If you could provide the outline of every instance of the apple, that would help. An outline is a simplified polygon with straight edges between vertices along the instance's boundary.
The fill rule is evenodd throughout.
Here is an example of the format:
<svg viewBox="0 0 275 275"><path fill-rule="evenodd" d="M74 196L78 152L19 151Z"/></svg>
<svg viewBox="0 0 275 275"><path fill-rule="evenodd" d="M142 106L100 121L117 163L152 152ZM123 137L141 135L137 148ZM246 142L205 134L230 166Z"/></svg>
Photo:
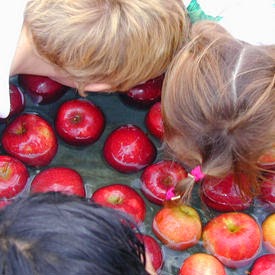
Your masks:
<svg viewBox="0 0 275 275"><path fill-rule="evenodd" d="M137 237L144 243L146 254L149 258L155 271L159 274L163 265L164 261L163 253L161 247L154 237L151 236L147 234L137 234Z"/></svg>
<svg viewBox="0 0 275 275"><path fill-rule="evenodd" d="M27 168L22 162L15 158L11 156L5 155L0 155L0 199L4 198L8 199L12 198L21 192L25 187L27 183L29 177L29 173ZM3 202L3 200L0 201Z"/></svg>
<svg viewBox="0 0 275 275"><path fill-rule="evenodd" d="M3 209L8 205L10 205L13 201L13 199L1 199L0 202L0 212L2 208Z"/></svg>
<svg viewBox="0 0 275 275"><path fill-rule="evenodd" d="M142 129L135 125L128 124L119 127L111 132L108 136L105 142L103 150L103 155L107 163L112 167L118 171L124 173L131 173L136 172L141 170L152 163L156 156L156 148L152 141L148 137L143 131Z"/></svg>
<svg viewBox="0 0 275 275"><path fill-rule="evenodd" d="M275 213L273 213L266 217L262 224L263 240L265 248L271 253L274 253L275 255Z"/></svg>
<svg viewBox="0 0 275 275"><path fill-rule="evenodd" d="M256 259L256 261L254 262L250 272L248 273L251 275L274 275L275 273L275 254L264 254Z"/></svg>
<svg viewBox="0 0 275 275"><path fill-rule="evenodd" d="M63 96L68 89L68 87L61 84L45 76L25 74L20 74L18 78L19 83L26 93L28 93L35 104L48 104L56 101Z"/></svg>
<svg viewBox="0 0 275 275"><path fill-rule="evenodd" d="M54 192L61 192L70 195L75 195L81 197L85 197L86 193L84 183L82 178L80 174L75 170L71 168L65 167L51 167L39 172L33 179L31 183L30 190L31 193L41 193L53 191Z"/></svg>
<svg viewBox="0 0 275 275"><path fill-rule="evenodd" d="M200 239L202 231L202 225L200 217L196 209L187 205L182 204L178 205L166 205L159 210L155 215L153 219L152 229L157 238L165 245L171 249L176 250L184 250L197 244Z"/></svg>
<svg viewBox="0 0 275 275"><path fill-rule="evenodd" d="M272 209L275 209L275 174L273 174L268 175L267 179L262 182L260 190L260 195L259 197L262 201L267 202Z"/></svg>
<svg viewBox="0 0 275 275"><path fill-rule="evenodd" d="M249 195L242 194L238 186L234 181L232 173L223 179L213 178L205 178L201 185L201 198L204 203L208 206L213 209L221 212L234 211L241 211L246 209L250 207L253 201L252 197L248 196ZM241 179L245 184L249 185L249 183L245 176L246 175L241 175Z"/></svg>
<svg viewBox="0 0 275 275"><path fill-rule="evenodd" d="M274 143L273 147L260 157L258 161L259 165L265 169L270 170L275 170L275 145Z"/></svg>
<svg viewBox="0 0 275 275"><path fill-rule="evenodd" d="M133 218L135 222L140 223L144 222L146 214L146 206L144 200L138 192L133 188L123 184L116 183L107 185L100 187L93 192L91 199L97 203L107 207L113 208L121 211L127 214Z"/></svg>
<svg viewBox="0 0 275 275"><path fill-rule="evenodd" d="M71 145L82 146L91 144L97 141L100 137L105 127L105 118L103 113L100 108L90 101L83 99L74 99L65 102L58 108L55 120L55 128L58 134L62 140Z"/></svg>
<svg viewBox="0 0 275 275"><path fill-rule="evenodd" d="M151 106L153 104L161 99L161 91L164 78L164 74L149 80L132 88L127 92L121 93L121 100L128 105L139 108L147 108Z"/></svg>
<svg viewBox="0 0 275 275"><path fill-rule="evenodd" d="M226 212L228 213L223 213L211 219L204 227L202 235L203 244L206 250L211 254L215 256L226 266L232 268L239 268L247 265L255 259L261 248L262 242L262 235L260 226L253 217L243 212Z"/></svg>
<svg viewBox="0 0 275 275"><path fill-rule="evenodd" d="M17 117L4 129L2 137L2 145L5 151L9 154L15 157L23 162L28 165L37 167L44 166L48 165L52 160L57 153L58 145L56 136L54 131L51 125L43 118L39 115L34 113L23 113Z"/></svg>
<svg viewBox="0 0 275 275"><path fill-rule="evenodd" d="M174 161L170 160L163 160L152 164L146 167L141 175L141 180L140 182L141 186L141 190L147 199L152 202L159 205L163 205L165 201L167 192L171 187L175 187L177 183L181 181L182 179L186 178L187 174L186 170L178 163Z"/></svg>
<svg viewBox="0 0 275 275"><path fill-rule="evenodd" d="M226 273L224 265L215 257L206 253L196 253L189 256L184 260L184 261L180 268L179 275L226 275Z"/></svg>
<svg viewBox="0 0 275 275"><path fill-rule="evenodd" d="M155 102L150 108L145 117L145 124L150 133L157 138L161 140L163 139L164 132L163 117L162 119L161 108L161 102Z"/></svg>

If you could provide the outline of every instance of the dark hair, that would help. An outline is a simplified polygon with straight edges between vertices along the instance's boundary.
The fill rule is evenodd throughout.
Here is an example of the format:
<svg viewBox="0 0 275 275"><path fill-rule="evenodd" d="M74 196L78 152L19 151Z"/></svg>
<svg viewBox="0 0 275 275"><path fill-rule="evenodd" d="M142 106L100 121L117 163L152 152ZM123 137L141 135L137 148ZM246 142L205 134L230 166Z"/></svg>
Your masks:
<svg viewBox="0 0 275 275"><path fill-rule="evenodd" d="M165 75L162 97L162 109L165 132L164 140L175 157L191 168L200 165L204 174L213 177L222 178L232 172L242 191L251 195L255 195L259 189L259 178L262 174L263 170L258 164L259 157L274 146L275 132L275 46L254 46L236 39L229 34L223 27L216 23L204 21L196 23L192 26L190 40L177 55L174 59ZM248 176L249 186L241 181L239 175L243 173Z"/></svg>
<svg viewBox="0 0 275 275"><path fill-rule="evenodd" d="M148 274L145 270L145 248L136 235L138 230L134 223L123 214L113 209L104 207L84 199L55 192L33 194L29 197L17 199L0 212L0 274L17 275L65 275L86 275L90 274L103 275L108 274L121 275Z"/></svg>

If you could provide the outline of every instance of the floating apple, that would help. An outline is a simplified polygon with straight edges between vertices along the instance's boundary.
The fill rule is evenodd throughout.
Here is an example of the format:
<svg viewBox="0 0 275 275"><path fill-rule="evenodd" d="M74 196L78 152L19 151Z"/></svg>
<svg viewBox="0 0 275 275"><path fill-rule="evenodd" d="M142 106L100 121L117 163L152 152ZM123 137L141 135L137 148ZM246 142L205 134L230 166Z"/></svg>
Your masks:
<svg viewBox="0 0 275 275"><path fill-rule="evenodd" d="M163 254L161 247L157 241L151 236L147 234L137 234L138 238L144 242L146 254L149 257L151 262L154 269L157 273L158 275L161 270L163 263L164 263Z"/></svg>
<svg viewBox="0 0 275 275"><path fill-rule="evenodd" d="M103 186L97 189L92 195L91 199L96 202L102 205L116 209L128 214L138 223L142 223L145 219L146 213L146 206L144 201L140 194L136 190L129 186L122 184L111 184L109 185Z"/></svg>
<svg viewBox="0 0 275 275"><path fill-rule="evenodd" d="M215 257L211 255L204 253L195 253L185 259L183 263L180 268L179 275L226 275L226 273L224 265Z"/></svg>
<svg viewBox="0 0 275 275"><path fill-rule="evenodd" d="M275 213L273 213L266 217L262 224L262 228L264 245L269 252L275 254Z"/></svg>
<svg viewBox="0 0 275 275"><path fill-rule="evenodd" d="M74 99L65 102L58 108L55 120L55 128L59 136L67 143L71 145L83 146L84 145L89 145L97 141L100 137L104 129L105 125L105 118L103 113L100 108L90 101L83 99Z"/></svg>
<svg viewBox="0 0 275 275"><path fill-rule="evenodd" d="M48 165L53 159L57 152L58 145L56 136L52 127L46 120L39 115L34 113L23 113L17 117L4 129L2 137L2 143L3 147L7 153L15 157L23 162L28 165L37 167L44 166Z"/></svg>
<svg viewBox="0 0 275 275"><path fill-rule="evenodd" d="M28 177L29 179L29 173L27 168L22 162L15 158L10 156L4 155L0 155L0 199L5 198L9 199L15 196L21 192L25 187L27 183ZM5 204L6 200L1 200L1 204Z"/></svg>
<svg viewBox="0 0 275 275"><path fill-rule="evenodd" d="M35 104L48 104L56 101L63 96L68 89L68 87L61 84L45 76L34 75L26 74L21 74L18 78L19 82L22 87L30 96Z"/></svg>
<svg viewBox="0 0 275 275"><path fill-rule="evenodd" d="M86 195L84 184L83 180L80 174L75 170L71 168L63 167L52 167L44 170L38 173L33 179L31 183L30 192L33 193L41 193L53 191L54 192L61 192L70 195L74 195L82 197L85 197Z"/></svg>
<svg viewBox="0 0 275 275"><path fill-rule="evenodd" d="M239 268L247 265L253 261L259 252L262 242L262 235L260 227L254 218L247 214L242 212L229 212L227 213L223 213L211 219L206 225L203 230L202 237L204 246L209 253L215 256L226 266L233 268Z"/></svg>
<svg viewBox="0 0 275 275"><path fill-rule="evenodd" d="M105 142L103 150L103 154L106 161L109 165L118 171L124 173L131 173L136 172L141 170L153 162L156 156L156 148L150 139L146 135L141 128L135 125L128 124L119 127L109 134Z"/></svg>
<svg viewBox="0 0 275 275"><path fill-rule="evenodd" d="M198 213L195 208L183 204L181 205L165 206L157 212L153 219L152 229L157 238L165 245L170 248L176 250L184 250L188 248L197 244L201 236L202 230L202 226L199 214Z"/></svg>
<svg viewBox="0 0 275 275"><path fill-rule="evenodd" d="M207 178L202 182L201 187L201 197L205 204L210 207L218 211L224 212L231 211L239 211L244 210L251 206L253 199L245 194L242 194L238 186L234 181L234 177L231 174L223 179L211 178ZM244 175L242 175L242 181L249 183Z"/></svg>
<svg viewBox="0 0 275 275"><path fill-rule="evenodd" d="M161 108L161 102L155 102L150 108L145 117L145 124L150 133L157 138L161 140L163 139L164 132L163 117L162 119Z"/></svg>
<svg viewBox="0 0 275 275"><path fill-rule="evenodd" d="M261 187L261 192L259 198L263 201L267 202L271 207L273 209L275 209L275 174L270 174L267 178L267 179L262 182Z"/></svg>
<svg viewBox="0 0 275 275"><path fill-rule="evenodd" d="M121 96L122 100L128 105L140 108L147 108L151 106L153 104L161 99L161 91L164 78L164 75L160 75L160 76L153 79L151 79L145 82L134 87L127 92L126 93L122 93Z"/></svg>
<svg viewBox="0 0 275 275"><path fill-rule="evenodd" d="M181 181L182 179L186 178L187 174L186 170L178 163L174 161L168 160L163 160L152 164L146 167L143 172L141 176L141 190L148 200L159 205L163 205L166 198L166 193L171 187L175 187L177 183Z"/></svg>
<svg viewBox="0 0 275 275"><path fill-rule="evenodd" d="M250 272L248 273L251 275L274 275L275 273L275 254L265 254L256 259L256 261L254 262Z"/></svg>

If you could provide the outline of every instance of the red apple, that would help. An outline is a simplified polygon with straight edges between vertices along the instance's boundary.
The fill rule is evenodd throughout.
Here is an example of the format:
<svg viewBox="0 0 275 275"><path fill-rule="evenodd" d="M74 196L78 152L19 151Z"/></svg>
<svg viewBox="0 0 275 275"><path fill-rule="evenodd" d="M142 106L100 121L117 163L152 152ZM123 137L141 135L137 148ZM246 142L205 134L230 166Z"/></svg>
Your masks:
<svg viewBox="0 0 275 275"><path fill-rule="evenodd" d="M226 213L223 213L211 219L206 225L203 230L202 237L204 246L209 253L215 256L225 265L232 268L239 268L247 265L253 261L261 249L262 239L262 235L260 227L253 217L243 212L230 212Z"/></svg>
<svg viewBox="0 0 275 275"><path fill-rule="evenodd" d="M275 209L275 174L270 174L268 178L264 181L262 182L261 186L261 190L259 198L263 201L268 203L271 208L274 209Z"/></svg>
<svg viewBox="0 0 275 275"><path fill-rule="evenodd" d="M141 170L153 162L156 156L156 149L154 145L150 139L146 135L141 128L135 125L130 124L119 127L109 134L105 142L103 150L103 154L106 161L109 165L118 171L124 173L129 173L136 172Z"/></svg>
<svg viewBox="0 0 275 275"><path fill-rule="evenodd" d="M163 117L162 119L161 108L161 102L155 102L150 108L145 117L145 124L150 133L157 138L161 140L163 139L164 132Z"/></svg>
<svg viewBox="0 0 275 275"><path fill-rule="evenodd" d="M144 243L146 254L151 262L154 269L157 273L158 275L161 270L162 266L164 262L163 257L163 253L161 247L157 241L151 236L147 234L137 234L138 238Z"/></svg>
<svg viewBox="0 0 275 275"><path fill-rule="evenodd" d="M13 197L20 193L25 187L26 186L29 175L28 169L26 167L22 162L15 158L10 156L4 155L0 155L0 198L6 198L8 199Z"/></svg>
<svg viewBox="0 0 275 275"><path fill-rule="evenodd" d="M105 118L103 113L100 108L90 101L83 99L74 99L65 102L58 108L55 120L55 128L59 136L67 143L71 145L83 146L84 145L89 145L97 141L100 137L104 129L105 125Z"/></svg>
<svg viewBox="0 0 275 275"><path fill-rule="evenodd" d="M174 161L168 160L163 160L156 163L150 165L145 168L141 176L141 190L148 200L159 205L163 205L166 198L166 194L169 189L174 186L183 179L186 178L187 174L186 170L178 163Z"/></svg>
<svg viewBox="0 0 275 275"><path fill-rule="evenodd" d="M274 144L272 149L271 149L261 156L258 161L259 165L265 169L270 170L275 170L275 144Z"/></svg>
<svg viewBox="0 0 275 275"><path fill-rule="evenodd" d="M256 259L256 261L254 262L250 272L248 273L251 275L274 275L275 273L275 254L265 254Z"/></svg>
<svg viewBox="0 0 275 275"><path fill-rule="evenodd" d="M33 113L23 113L13 120L4 130L2 137L2 143L3 147L7 153L17 158L23 162L28 165L37 167L41 166L45 166L49 164L55 156L57 152L58 145L56 136L52 127L46 120L37 114Z"/></svg>
<svg viewBox="0 0 275 275"><path fill-rule="evenodd" d="M82 197L85 197L86 195L84 184L83 180L80 174L75 170L71 168L63 167L52 167L44 170L38 173L32 180L31 184L30 193L38 193L54 191L55 192L61 192L70 195L74 195Z"/></svg>
<svg viewBox="0 0 275 275"><path fill-rule="evenodd" d="M135 222L141 223L145 220L146 212L146 206L144 201L140 194L136 190L129 186L122 184L112 184L104 186L97 189L92 195L91 199L100 204L109 207L122 211L128 214L134 218Z"/></svg>
<svg viewBox="0 0 275 275"><path fill-rule="evenodd" d="M226 275L226 273L224 265L215 257L211 255L204 253L195 253L185 259L180 269L179 274L180 275Z"/></svg>
<svg viewBox="0 0 275 275"><path fill-rule="evenodd" d="M147 108L151 106L153 104L161 99L161 91L164 78L164 75L160 75L160 76L149 80L132 88L127 92L121 94L121 97L124 102L129 105L140 108Z"/></svg>
<svg viewBox="0 0 275 275"><path fill-rule="evenodd" d="M275 213L273 213L266 217L262 224L263 239L265 248L271 253L274 253L275 255Z"/></svg>
<svg viewBox="0 0 275 275"><path fill-rule="evenodd" d="M20 89L20 88L15 85L11 83L9 84L10 100L10 112L8 117L4 119L0 119L0 123L3 122L7 122L16 115L20 114L24 109L25 107L25 102L24 95Z"/></svg>
<svg viewBox="0 0 275 275"><path fill-rule="evenodd" d="M68 89L68 87L61 84L45 76L22 74L20 74L18 79L20 84L25 91L29 94L35 104L48 104L56 101L64 95L64 94Z"/></svg>
<svg viewBox="0 0 275 275"><path fill-rule="evenodd" d="M231 174L223 179L213 178L207 178L202 182L201 187L201 197L205 204L210 207L218 211L224 212L231 211L239 211L244 210L250 207L252 203L253 199L245 194L242 194L238 186L234 181L234 177ZM247 182L247 186L249 184L245 176L246 175L242 175L242 181Z"/></svg>
<svg viewBox="0 0 275 275"><path fill-rule="evenodd" d="M165 206L157 212L153 218L153 223L152 227L153 231L156 236L163 244L172 249L177 250L184 250L188 248L197 244L201 236L202 228L200 217L198 213L195 208L182 204L180 205Z"/></svg>

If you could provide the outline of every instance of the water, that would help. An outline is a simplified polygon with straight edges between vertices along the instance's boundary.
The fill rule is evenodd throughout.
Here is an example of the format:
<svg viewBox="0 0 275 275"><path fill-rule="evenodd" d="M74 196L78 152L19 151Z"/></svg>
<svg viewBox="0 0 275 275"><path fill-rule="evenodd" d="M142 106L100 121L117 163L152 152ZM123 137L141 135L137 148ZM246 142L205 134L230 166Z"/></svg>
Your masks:
<svg viewBox="0 0 275 275"><path fill-rule="evenodd" d="M102 149L106 138L110 132L119 126L130 123L137 125L146 132L157 147L158 153L156 161L161 160L163 153L161 143L149 134L144 123L144 119L148 109L137 109L133 107L125 105L118 94L111 94L93 93L86 97L97 105L100 106L106 117L106 127L100 139L95 143L89 146L81 148L70 146L59 140L59 148L57 154L49 166L64 166L72 168L78 171L84 179L87 196L89 199L94 190L103 185L114 183L120 183L129 185L133 187L139 192L146 202L147 210L145 222L141 227L142 232L154 236L151 227L152 219L155 214L161 207L150 203L143 195L140 191L139 179L141 172L130 174L119 173L107 165L102 155ZM194 253L199 252L205 252L201 241L198 244L184 251L178 252L167 248L161 244L165 260L161 275L176 275L185 258ZM61 99L56 102L51 104L38 106L33 104L29 97L25 94L26 102L26 106L25 111L34 111L39 113L53 125L53 123L57 108L64 101L78 97L73 90L69 90ZM218 213L206 207L201 201L199 197L199 186L197 185L193 191L192 195L191 206L195 207L199 213L203 224L218 214ZM255 200L254 204L245 212L250 214L261 224L267 215L274 211L261 201ZM250 267L249 265L244 268L238 269L226 269L228 275L239 275L246 274ZM30 177L29 184L34 175L40 171L29 167ZM0 123L0 135L4 128L4 125ZM11 80L17 85L17 79L16 77ZM0 154L5 152L0 147ZM262 250L259 255L267 252Z"/></svg>

